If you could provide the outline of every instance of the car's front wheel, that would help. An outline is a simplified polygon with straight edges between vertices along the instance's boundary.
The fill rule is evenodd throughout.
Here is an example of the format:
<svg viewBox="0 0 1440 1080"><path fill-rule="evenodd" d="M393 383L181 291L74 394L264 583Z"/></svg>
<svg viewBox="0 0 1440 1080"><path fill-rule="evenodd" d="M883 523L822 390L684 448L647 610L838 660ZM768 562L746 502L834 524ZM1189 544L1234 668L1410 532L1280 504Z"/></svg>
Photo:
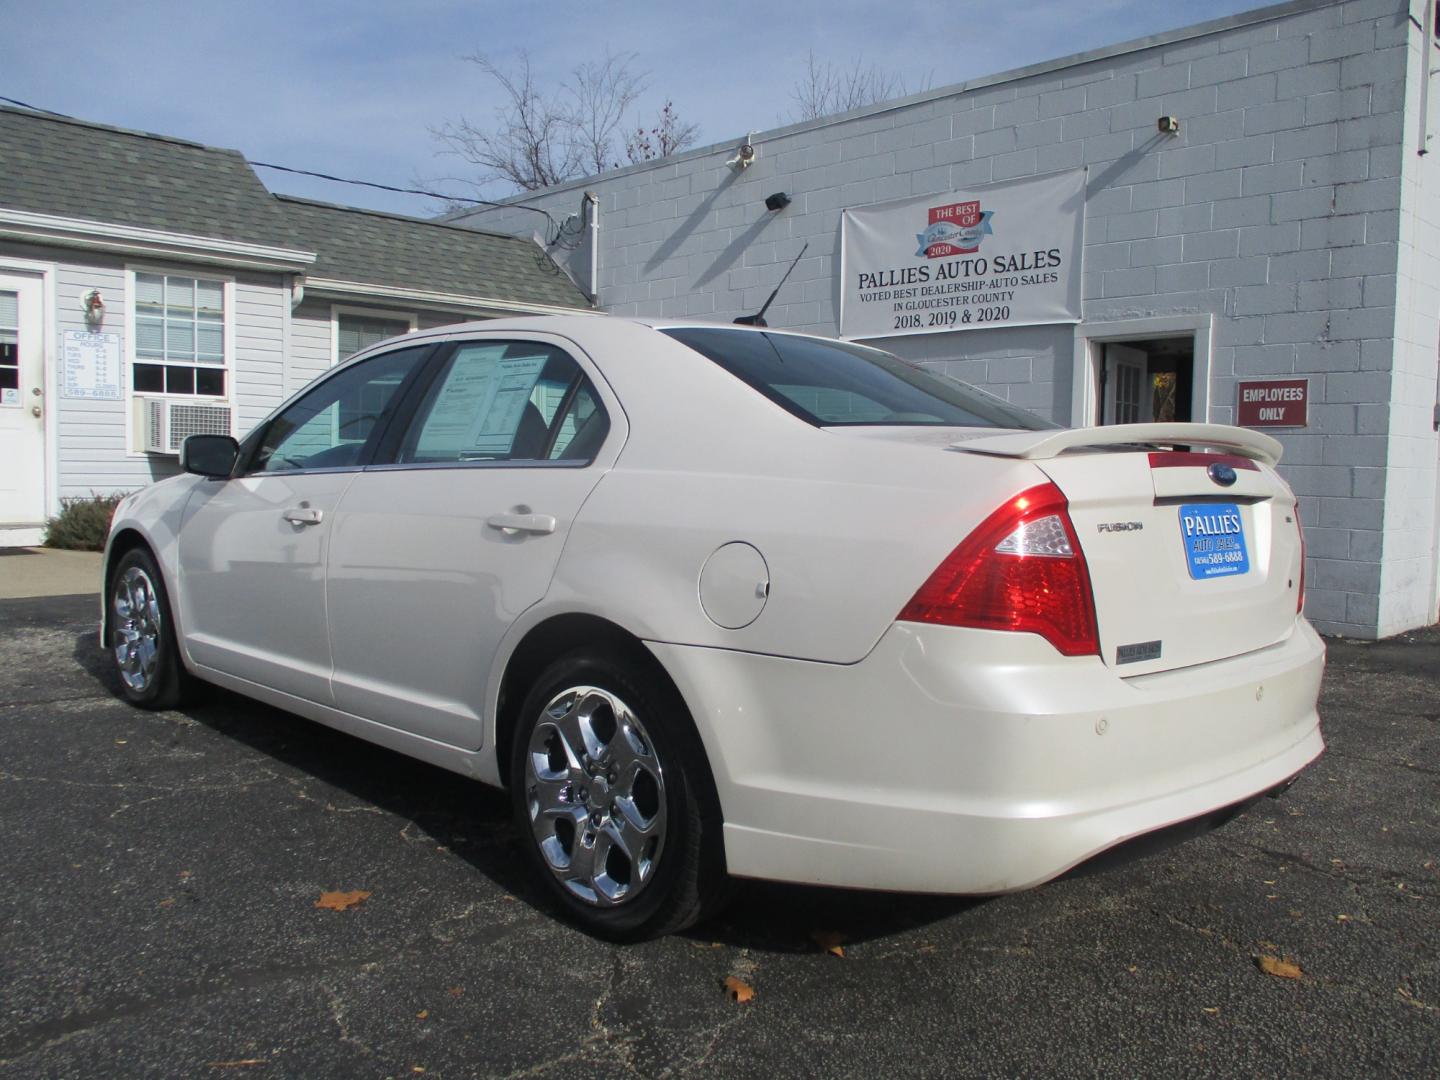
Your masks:
<svg viewBox="0 0 1440 1080"><path fill-rule="evenodd" d="M696 921L722 897L726 885L717 814L710 791L707 766L692 723L678 696L658 679L616 653L583 651L561 658L544 671L527 696L514 742L510 776L516 817L538 872L573 918L592 932L616 940L635 940L674 932Z"/></svg>
<svg viewBox="0 0 1440 1080"><path fill-rule="evenodd" d="M172 708L182 703L194 683L184 668L178 652L168 598L158 566L148 551L137 547L122 555L110 578L107 594L108 648L125 698L135 705L152 709Z"/></svg>

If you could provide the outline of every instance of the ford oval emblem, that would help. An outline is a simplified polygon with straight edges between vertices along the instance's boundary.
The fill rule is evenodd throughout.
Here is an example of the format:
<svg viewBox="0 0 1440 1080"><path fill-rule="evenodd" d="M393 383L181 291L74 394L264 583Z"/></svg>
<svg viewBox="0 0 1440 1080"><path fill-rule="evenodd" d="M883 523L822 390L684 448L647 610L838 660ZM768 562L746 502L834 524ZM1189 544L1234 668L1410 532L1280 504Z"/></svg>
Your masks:
<svg viewBox="0 0 1440 1080"><path fill-rule="evenodd" d="M1211 479L1220 486L1228 487L1234 484L1237 478L1236 471L1229 465L1221 462L1217 462L1209 466L1208 473Z"/></svg>

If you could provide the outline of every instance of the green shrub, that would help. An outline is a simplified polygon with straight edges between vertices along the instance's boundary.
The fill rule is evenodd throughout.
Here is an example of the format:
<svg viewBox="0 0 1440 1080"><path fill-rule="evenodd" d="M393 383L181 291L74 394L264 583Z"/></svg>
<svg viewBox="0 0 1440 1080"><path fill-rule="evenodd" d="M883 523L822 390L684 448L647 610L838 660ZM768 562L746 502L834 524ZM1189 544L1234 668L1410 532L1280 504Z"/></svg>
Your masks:
<svg viewBox="0 0 1440 1080"><path fill-rule="evenodd" d="M60 515L48 519L43 544L48 547L74 550L103 551L113 513L125 494L99 495L93 493L89 498L80 497L62 498Z"/></svg>

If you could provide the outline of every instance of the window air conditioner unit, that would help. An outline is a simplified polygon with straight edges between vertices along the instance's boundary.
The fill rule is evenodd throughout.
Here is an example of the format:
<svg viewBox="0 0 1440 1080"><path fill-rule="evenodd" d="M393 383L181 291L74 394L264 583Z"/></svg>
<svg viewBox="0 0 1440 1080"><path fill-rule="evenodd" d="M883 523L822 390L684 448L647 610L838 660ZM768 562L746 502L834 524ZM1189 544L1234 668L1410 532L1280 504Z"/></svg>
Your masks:
<svg viewBox="0 0 1440 1080"><path fill-rule="evenodd" d="M178 455L185 438L193 434L232 434L230 405L168 398L136 396L134 400L136 430L140 447L147 454Z"/></svg>

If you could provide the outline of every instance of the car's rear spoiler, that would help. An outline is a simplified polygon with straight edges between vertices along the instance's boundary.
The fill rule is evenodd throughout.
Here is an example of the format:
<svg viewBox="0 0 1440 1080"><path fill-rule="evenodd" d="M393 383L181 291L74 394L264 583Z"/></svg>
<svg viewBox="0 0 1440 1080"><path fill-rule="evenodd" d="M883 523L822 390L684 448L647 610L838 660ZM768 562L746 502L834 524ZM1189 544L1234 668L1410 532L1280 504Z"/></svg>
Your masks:
<svg viewBox="0 0 1440 1080"><path fill-rule="evenodd" d="M1283 445L1269 435L1243 428L1225 425L1193 423L1148 423L1020 432L976 438L951 444L951 449L990 455L1028 459L1051 458L1073 449L1131 445L1166 447L1180 446L1219 449L1272 465L1277 464L1283 453Z"/></svg>

